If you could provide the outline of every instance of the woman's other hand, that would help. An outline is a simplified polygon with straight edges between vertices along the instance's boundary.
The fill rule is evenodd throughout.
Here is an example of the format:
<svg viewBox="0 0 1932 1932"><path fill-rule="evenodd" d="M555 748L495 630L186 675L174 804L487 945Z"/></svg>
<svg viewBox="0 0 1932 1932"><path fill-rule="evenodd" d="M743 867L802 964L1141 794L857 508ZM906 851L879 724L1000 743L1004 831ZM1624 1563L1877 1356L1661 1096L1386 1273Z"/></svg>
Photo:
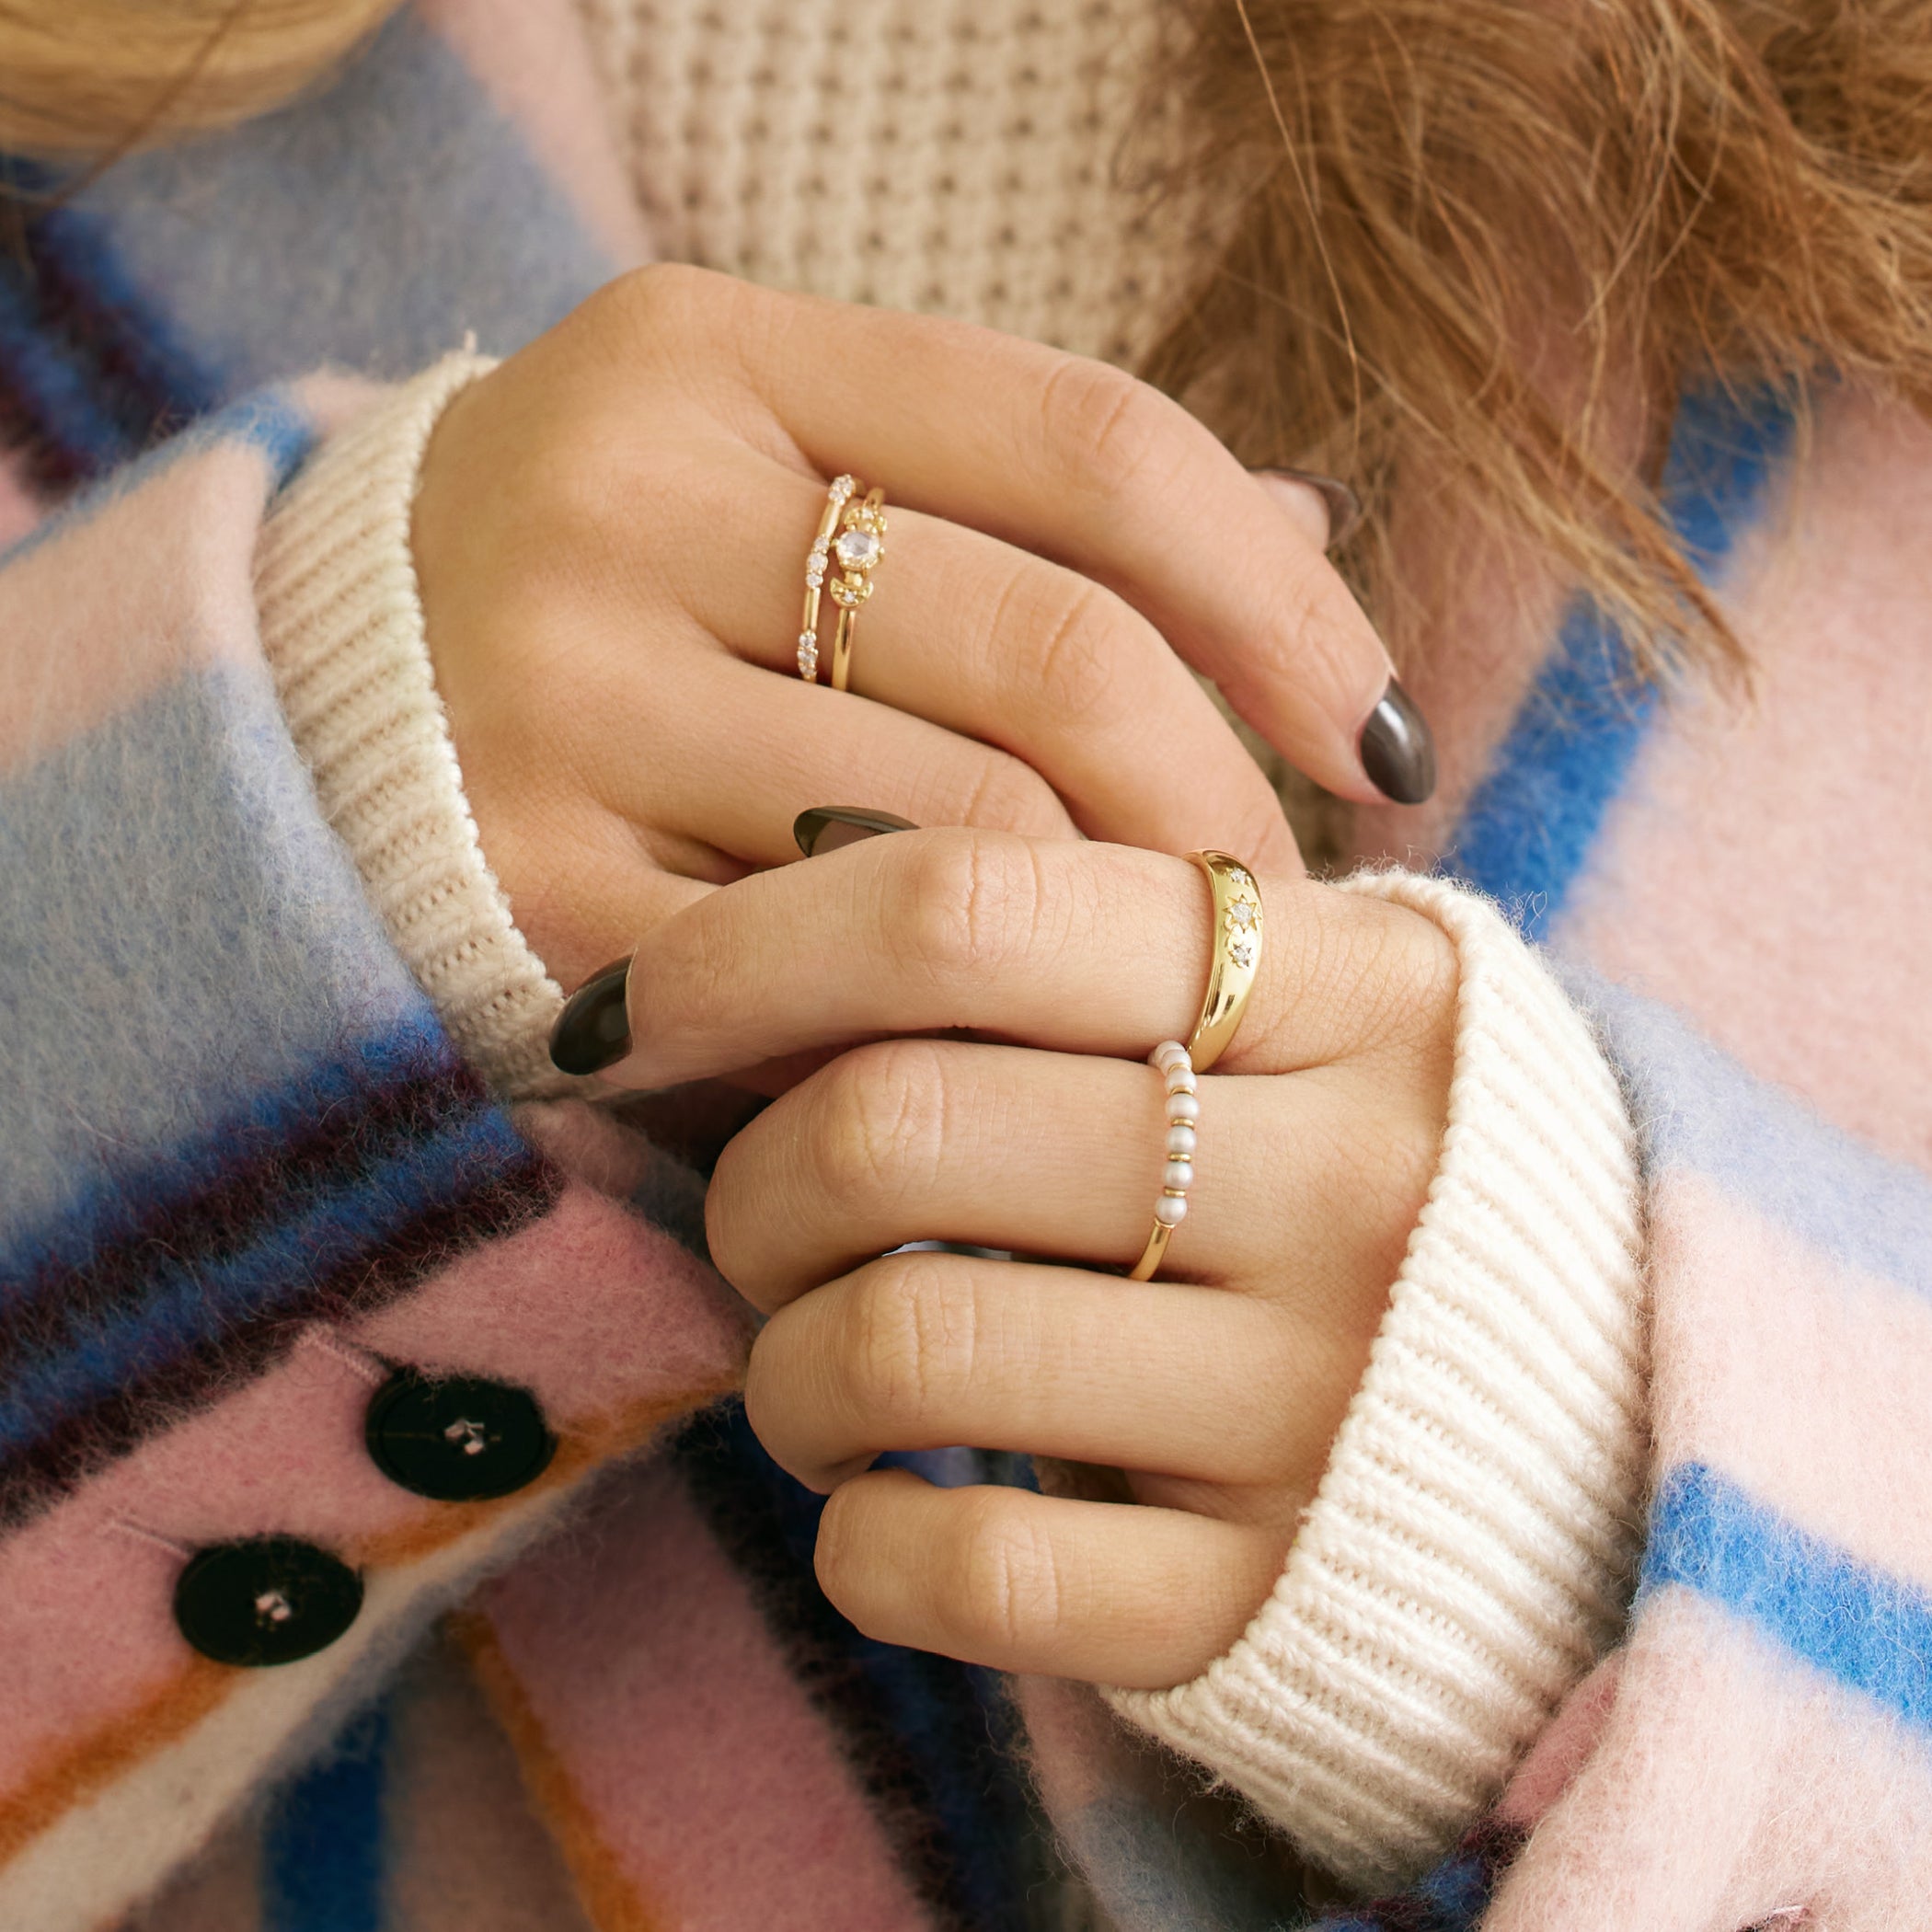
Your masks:
<svg viewBox="0 0 1932 1932"><path fill-rule="evenodd" d="M820 1535L818 1569L830 1597L868 1634L1004 1667L1151 1689L1190 1679L1236 1637L1272 1585L1355 1386L1438 1159L1453 1054L1458 967L1445 933L1420 914L1284 873L1259 879L1267 936L1245 1016L1216 1071L1199 1076L1197 1179L1156 1282L1095 1271L1133 1263L1148 1236L1167 1156L1167 1089L1143 1055L1193 1025L1211 949L1211 900L1202 874L1186 860L1119 847L956 830L898 834L734 885L655 929L630 968L633 1053L613 1076L650 1087L730 1072L753 1060L845 1051L776 1100L724 1150L708 1197L711 1249L726 1277L772 1317L753 1349L747 1398L753 1423L779 1463L831 1497ZM1125 1470L1139 1508L991 1488L938 1489L903 1471L869 1471L877 1454L960 1443ZM1015 1251L1037 1261L889 1250L922 1238Z"/></svg>
<svg viewBox="0 0 1932 1932"><path fill-rule="evenodd" d="M793 857L789 827L802 806L853 798L921 822L1104 839L1170 851L1229 843L1283 877L1299 864L1274 796L1186 666L1210 673L1259 730L1319 782L1350 798L1376 798L1358 746L1391 678L1382 646L1325 558L1319 500L1251 477L1183 410L1115 370L972 327L780 294L696 270L656 267L620 281L454 399L432 436L414 513L414 545L432 659L484 848L526 937L566 986L708 888ZM847 471L889 490L890 538L857 635L849 692L805 684L794 668L806 555L833 476Z"/></svg>

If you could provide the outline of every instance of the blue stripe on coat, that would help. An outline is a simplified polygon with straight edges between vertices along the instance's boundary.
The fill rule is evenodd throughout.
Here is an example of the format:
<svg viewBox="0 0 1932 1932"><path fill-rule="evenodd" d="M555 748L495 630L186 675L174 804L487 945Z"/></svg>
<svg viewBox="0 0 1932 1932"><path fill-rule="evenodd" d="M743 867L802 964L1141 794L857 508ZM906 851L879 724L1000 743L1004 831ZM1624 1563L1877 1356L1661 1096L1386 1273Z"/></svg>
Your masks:
<svg viewBox="0 0 1932 1932"><path fill-rule="evenodd" d="M1628 646L1592 604L1583 602L1571 608L1551 657L1534 684L1453 838L1445 869L1511 908L1529 938L1541 939L1560 911L1645 736L1660 700L1655 686L1639 677ZM1793 418L1777 397L1761 395L1748 400L1717 391L1687 399L1679 412L1661 494L1666 518L1703 578L1716 581L1737 536L1758 512L1768 477L1789 446Z"/></svg>
<svg viewBox="0 0 1932 1932"><path fill-rule="evenodd" d="M383 1932L384 1803L392 1726L387 1704L380 1704L352 1721L324 1759L280 1794L270 1815L263 1838L261 1932Z"/></svg>
<svg viewBox="0 0 1932 1932"><path fill-rule="evenodd" d="M285 387L256 391L202 418L177 434L69 496L20 539L0 552L0 569L79 530L98 515L180 462L224 443L240 443L260 451L268 462L267 496L279 492L310 454L319 438L315 424Z"/></svg>
<svg viewBox="0 0 1932 1932"><path fill-rule="evenodd" d="M1793 1093L1758 1078L1702 1036L1680 1012L1606 982L1586 968L1565 962L1558 967L1569 993L1593 1018L1610 1048L1644 1139L1646 1166L1652 1174L1684 1167L1707 1175L1733 1198L1834 1261L1932 1296L1932 1179L1916 1167L1872 1149L1834 1124Z"/></svg>
<svg viewBox="0 0 1932 1932"><path fill-rule="evenodd" d="M427 1213L455 1199L477 1177L530 1165L530 1151L500 1111L487 1109L455 1120L364 1168L354 1187L329 1190L305 1202L291 1202L241 1250L217 1260L202 1257L178 1267L164 1253L155 1253L138 1304L88 1325L84 1318L66 1346L47 1357L11 1363L0 1402L0 1456L33 1442L68 1414L155 1367L215 1341L244 1321L306 1309L315 1284L361 1263L375 1270L386 1247Z"/></svg>
<svg viewBox="0 0 1932 1932"><path fill-rule="evenodd" d="M46 331L33 289L31 266L0 249L0 362L33 435L55 444L81 474L101 476L135 454L140 446L98 394L98 379L75 345Z"/></svg>
<svg viewBox="0 0 1932 1932"><path fill-rule="evenodd" d="M1731 1478L1709 1466L1686 1462L1669 1470L1652 1509L1639 1602L1671 1584L1687 1588L1743 1619L1788 1652L1915 1728L1932 1732L1932 1593L1866 1565L1820 1537L1788 1522Z"/></svg>

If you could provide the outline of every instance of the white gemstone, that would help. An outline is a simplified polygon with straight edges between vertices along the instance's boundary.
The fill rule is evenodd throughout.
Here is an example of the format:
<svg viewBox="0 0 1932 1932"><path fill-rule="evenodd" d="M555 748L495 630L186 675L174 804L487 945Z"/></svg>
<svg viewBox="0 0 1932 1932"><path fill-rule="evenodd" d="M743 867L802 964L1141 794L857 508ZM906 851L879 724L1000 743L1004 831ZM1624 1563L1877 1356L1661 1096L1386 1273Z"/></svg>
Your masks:
<svg viewBox="0 0 1932 1932"><path fill-rule="evenodd" d="M852 493L855 487L855 478L849 475L841 475L834 480L830 487L830 494L841 501L848 498Z"/></svg>
<svg viewBox="0 0 1932 1932"><path fill-rule="evenodd" d="M1170 1228L1176 1226L1185 1218L1189 1204L1184 1197L1164 1194L1156 1199L1154 1211L1156 1222Z"/></svg>
<svg viewBox="0 0 1932 1932"><path fill-rule="evenodd" d="M880 538L872 532L862 529L850 529L842 533L837 539L834 548L840 565L847 570L863 570L870 569L879 559L881 547Z"/></svg>
<svg viewBox="0 0 1932 1932"><path fill-rule="evenodd" d="M1245 969L1253 967L1256 957L1256 949L1252 939L1245 937L1239 937L1231 941L1230 955L1236 964Z"/></svg>
<svg viewBox="0 0 1932 1932"><path fill-rule="evenodd" d="M1197 1142L1196 1130L1190 1126L1182 1124L1170 1126L1167 1140L1167 1153L1170 1159L1190 1159L1196 1151Z"/></svg>
<svg viewBox="0 0 1932 1932"><path fill-rule="evenodd" d="M1229 914L1236 926L1242 928L1252 928L1256 925L1258 909L1252 903L1245 901L1235 902L1230 907Z"/></svg>
<svg viewBox="0 0 1932 1932"><path fill-rule="evenodd" d="M1198 1120L1200 1110L1199 1101L1193 1095L1180 1094L1169 1097L1167 1109L1169 1123L1192 1123Z"/></svg>
<svg viewBox="0 0 1932 1932"><path fill-rule="evenodd" d="M1227 875L1230 882L1238 887L1245 887L1252 884L1252 877L1246 869L1239 868L1231 868Z"/></svg>
<svg viewBox="0 0 1932 1932"><path fill-rule="evenodd" d="M1170 1189L1185 1189L1190 1185L1193 1178L1193 1169L1191 1162L1187 1160L1178 1160L1167 1163L1164 1170L1164 1187Z"/></svg>

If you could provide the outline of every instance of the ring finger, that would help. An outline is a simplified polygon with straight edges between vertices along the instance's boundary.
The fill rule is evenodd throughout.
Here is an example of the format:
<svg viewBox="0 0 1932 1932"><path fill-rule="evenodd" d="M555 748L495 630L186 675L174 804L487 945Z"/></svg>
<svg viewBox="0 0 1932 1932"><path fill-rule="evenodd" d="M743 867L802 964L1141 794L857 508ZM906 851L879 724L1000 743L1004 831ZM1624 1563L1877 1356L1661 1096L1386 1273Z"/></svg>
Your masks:
<svg viewBox="0 0 1932 1932"><path fill-rule="evenodd" d="M1133 1263L1149 1235L1167 1155L1165 1094L1153 1070L1121 1061L942 1040L897 1040L852 1050L780 1098L723 1152L707 1204L713 1259L742 1294L768 1311L910 1240L940 1240L1105 1265ZM1345 1079L1320 1072L1275 1078L1204 1076L1199 1084L1199 1142L1187 1213L1162 1263L1165 1278L1269 1293L1350 1346L1367 1338L1381 1312L1375 1290L1393 1279L1429 1180L1433 1137L1382 1151L1363 1144ZM1293 1167L1283 1172L1281 1149L1294 1149Z"/></svg>
<svg viewBox="0 0 1932 1932"><path fill-rule="evenodd" d="M1118 595L1075 572L960 524L889 506L890 525L872 597L857 615L849 692L998 748L1042 774L1088 837L1175 852L1230 842L1266 871L1299 872L1299 856L1271 786L1194 677L1151 624ZM725 570L707 544L667 545L685 609L740 657L793 678L807 543L825 501L825 488L765 457L741 451L708 466L705 485L678 492L679 512L698 529L743 528L760 535ZM828 592L822 601L818 636L827 677L836 608ZM839 706L842 696L828 690L809 694L822 708Z"/></svg>

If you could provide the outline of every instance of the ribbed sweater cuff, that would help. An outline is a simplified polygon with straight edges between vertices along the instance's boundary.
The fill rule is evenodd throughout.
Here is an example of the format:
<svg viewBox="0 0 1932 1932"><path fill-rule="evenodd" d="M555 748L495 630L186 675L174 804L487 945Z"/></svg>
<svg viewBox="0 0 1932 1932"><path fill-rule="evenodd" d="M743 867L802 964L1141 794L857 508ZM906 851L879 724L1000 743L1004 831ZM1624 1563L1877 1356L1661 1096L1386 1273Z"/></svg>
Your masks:
<svg viewBox="0 0 1932 1932"><path fill-rule="evenodd" d="M1369 1890L1403 1883L1446 1849L1494 1798L1527 1745L1618 1628L1628 1600L1645 1471L1639 1181L1633 1131L1618 1087L1589 1029L1540 961L1487 901L1440 881L1389 871L1359 875L1341 889L1384 897L1437 920L1457 947L1460 967L1455 1057L1440 1164L1324 1478L1272 1594L1235 1646L1195 1680L1163 1693L1109 1691L1115 1709L1236 1788L1308 1855L1345 1881Z"/></svg>
<svg viewBox="0 0 1932 1932"><path fill-rule="evenodd" d="M549 1064L545 1043L563 995L516 928L508 902L483 855L432 671L410 543L410 516L424 454L440 413L458 392L495 366L489 359L455 353L401 387L322 447L271 510L257 546L256 585L262 637L292 733L312 773L324 815L347 844L395 942L460 1049L500 1093L515 1098L558 1091L564 1085Z"/></svg>

